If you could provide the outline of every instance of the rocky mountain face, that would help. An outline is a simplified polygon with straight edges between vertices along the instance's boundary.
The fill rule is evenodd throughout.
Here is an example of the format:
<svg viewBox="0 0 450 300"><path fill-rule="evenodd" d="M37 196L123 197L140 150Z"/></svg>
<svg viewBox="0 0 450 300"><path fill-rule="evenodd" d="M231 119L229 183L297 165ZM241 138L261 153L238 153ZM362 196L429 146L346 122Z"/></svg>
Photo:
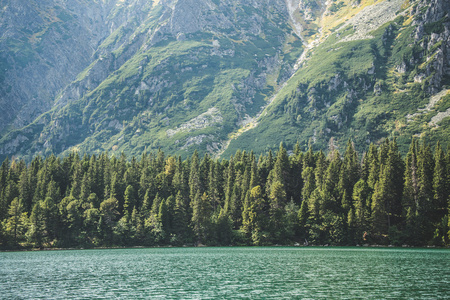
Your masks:
<svg viewBox="0 0 450 300"><path fill-rule="evenodd" d="M0 113L0 132L23 127L31 122L42 113L50 109L58 92L76 78L77 74L90 64L91 57L100 40L104 39L108 35L109 27L106 18L109 10L113 7L112 3L80 1L51 1L6 0L1 2L0 13Z"/></svg>
<svg viewBox="0 0 450 300"><path fill-rule="evenodd" d="M215 155L229 155L237 149L255 149L258 153L285 143L291 147L297 140L304 147L326 148L330 142L338 146L351 137L362 151L367 144L388 137L397 137L402 146L415 134L431 141L449 140L448 126L450 101L447 91L450 81L449 2L444 0L388 0L384 1L362 0L325 1L321 0L154 0L65 1L61 0L31 1L9 0L1 3L0 84L0 156L30 156L35 154L62 153L75 150L85 152L106 151L139 155L142 151L161 149L171 154L190 155L195 149Z"/></svg>
<svg viewBox="0 0 450 300"><path fill-rule="evenodd" d="M305 150L310 144L316 149L326 149L330 147L342 147L348 139L352 140L360 151L366 150L369 143L377 143L386 138L396 138L402 150L406 152L412 137L418 137L431 144L439 142L446 144L450 141L449 129L450 103L450 66L449 62L450 6L449 1L433 0L412 1L392 0L388 1L332 1L323 8L324 3L319 1L303 1L310 6L302 11L309 16L307 46L297 72L276 95L272 103L264 112L252 128L230 143L228 155L244 144L258 152L273 148L281 142L292 146L298 141ZM262 136L273 143L266 146L260 142Z"/></svg>
<svg viewBox="0 0 450 300"><path fill-rule="evenodd" d="M180 0L176 1L118 1L109 11L104 25L109 34L98 42L91 54L89 63L82 64L85 68L69 83L59 90L50 110L41 115L25 128L9 132L2 140L1 154L62 152L77 149L84 151L104 150L138 153L144 150L161 148L181 154L192 152L198 145L203 151L218 152L231 131L239 128L241 123L255 115L265 103L266 96L272 92L279 81L290 76L292 72L292 66L302 49L300 39L290 27L288 10L284 0L256 1L209 1ZM200 117L213 114L212 119Z"/></svg>

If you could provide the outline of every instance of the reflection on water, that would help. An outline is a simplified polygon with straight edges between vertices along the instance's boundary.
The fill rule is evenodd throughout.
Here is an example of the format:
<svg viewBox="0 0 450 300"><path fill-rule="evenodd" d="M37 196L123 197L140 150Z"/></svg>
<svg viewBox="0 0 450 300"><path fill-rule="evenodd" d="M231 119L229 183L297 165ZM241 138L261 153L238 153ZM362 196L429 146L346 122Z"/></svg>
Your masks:
<svg viewBox="0 0 450 300"><path fill-rule="evenodd" d="M290 299L294 298L311 299L350 298L434 299L450 297L450 250L341 248L300 248L278 247L256 248L247 247L243 248L173 248L139 249L89 250L0 253L0 299L65 299L69 298L84 299L92 298L101 299L121 298L134 299L154 298L159 299Z"/></svg>

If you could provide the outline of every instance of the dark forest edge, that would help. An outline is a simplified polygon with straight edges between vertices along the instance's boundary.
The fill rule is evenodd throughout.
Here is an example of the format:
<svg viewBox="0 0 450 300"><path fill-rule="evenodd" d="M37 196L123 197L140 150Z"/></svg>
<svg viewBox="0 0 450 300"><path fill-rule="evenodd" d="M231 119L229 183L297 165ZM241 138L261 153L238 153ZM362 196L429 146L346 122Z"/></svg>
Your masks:
<svg viewBox="0 0 450 300"><path fill-rule="evenodd" d="M75 152L63 158L37 156L28 165L22 160L5 160L0 167L0 249L126 247L140 246L225 245L326 245L360 245L364 244L426 246L450 246L450 150L444 151L438 143L433 149L428 145L413 139L406 157L402 158L395 140L386 140L378 146L370 145L369 150L360 157L350 140L342 156L337 149L330 149L328 155L310 150L302 152L297 145L290 156L282 144L274 156L271 152L256 158L253 152L238 151L228 160L214 160L208 154L201 158L196 152L188 159L166 155L162 152L143 154L141 158L110 157L108 153L81 156Z"/></svg>

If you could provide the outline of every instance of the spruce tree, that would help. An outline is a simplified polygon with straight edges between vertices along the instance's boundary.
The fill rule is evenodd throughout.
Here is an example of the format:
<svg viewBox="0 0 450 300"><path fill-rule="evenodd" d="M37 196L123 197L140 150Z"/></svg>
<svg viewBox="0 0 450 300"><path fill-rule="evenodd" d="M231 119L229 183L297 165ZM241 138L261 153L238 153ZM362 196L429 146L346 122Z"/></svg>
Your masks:
<svg viewBox="0 0 450 300"><path fill-rule="evenodd" d="M323 199L322 214L324 214L328 211L335 213L339 213L341 203L340 194L338 188L339 178L340 174L340 170L342 162L338 151L336 150L332 153L330 153L330 157L331 161L324 175L323 183L321 188L322 192Z"/></svg>
<svg viewBox="0 0 450 300"><path fill-rule="evenodd" d="M216 211L220 205L220 193L219 189L220 171L217 167L218 165L217 163L211 162L209 168L206 191L207 193L210 197L213 207L213 211Z"/></svg>
<svg viewBox="0 0 450 300"><path fill-rule="evenodd" d="M447 204L450 193L449 183L447 180L447 176L448 169L446 164L444 152L443 151L438 140L435 151L434 158L433 190L433 207L434 211L431 216L433 220L437 221L442 219L447 213Z"/></svg>
<svg viewBox="0 0 450 300"><path fill-rule="evenodd" d="M283 237L285 233L283 221L283 215L287 201L286 196L284 185L281 182L277 181L272 184L270 193L269 198L269 216L270 228L272 236L274 242L278 243L282 242Z"/></svg>
<svg viewBox="0 0 450 300"><path fill-rule="evenodd" d="M189 182L190 192L189 194L191 203L191 207L193 206L193 202L195 197L197 193L201 194L203 192L201 186L201 177L199 165L198 153L196 150L192 156L190 168L189 178Z"/></svg>
<svg viewBox="0 0 450 300"><path fill-rule="evenodd" d="M434 160L432 155L430 146L423 143L420 146L418 154L418 164L419 196L418 219L421 235L421 239L424 241L428 241L432 239L434 232L434 224L435 220L432 219L434 211L433 204L433 182Z"/></svg>
<svg viewBox="0 0 450 300"><path fill-rule="evenodd" d="M188 230L189 218L187 212L186 200L185 200L183 195L181 191L178 191L175 200L174 219L173 230L177 237L180 243L185 243L189 235Z"/></svg>
<svg viewBox="0 0 450 300"><path fill-rule="evenodd" d="M44 230L44 217L42 209L41 202L38 202L34 204L30 217L30 225L29 229L26 234L28 240L32 245L36 247L40 247L42 246L45 233Z"/></svg>
<svg viewBox="0 0 450 300"><path fill-rule="evenodd" d="M197 192L192 203L192 207L193 211L191 220L193 229L197 243L204 243L208 242L209 231L211 223L212 209L211 205L210 200L207 194L205 192L201 197L199 192Z"/></svg>
<svg viewBox="0 0 450 300"><path fill-rule="evenodd" d="M376 183L372 197L371 210L371 217L372 231L375 235L375 238L380 238L383 234L387 234L388 230L387 213L386 213L384 197L385 195L384 185L385 183L383 179ZM384 171L381 175L383 176Z"/></svg>
<svg viewBox="0 0 450 300"><path fill-rule="evenodd" d="M380 169L380 164L378 151L375 145L370 143L369 150L366 156L367 158L367 163L368 173L367 182L369 186L372 190L376 187L375 186L379 179Z"/></svg>
<svg viewBox="0 0 450 300"><path fill-rule="evenodd" d="M298 222L299 232L302 239L306 239L308 238L307 231L308 231L307 226L307 222L309 218L308 209L308 201L304 199L301 204L301 206L298 212Z"/></svg>
<svg viewBox="0 0 450 300"><path fill-rule="evenodd" d="M260 186L255 186L250 192L248 196L245 211L245 222L243 222L243 231L250 235L251 240L254 245L261 245L266 243L267 238L264 233L267 228L267 205L265 200L263 196L262 190Z"/></svg>
<svg viewBox="0 0 450 300"><path fill-rule="evenodd" d="M231 204L232 199L234 184L235 176L234 161L233 157L231 157L227 168L226 171L226 178L224 190L225 197L224 206L224 210L227 214L231 212L232 206L232 202Z"/></svg>
<svg viewBox="0 0 450 300"><path fill-rule="evenodd" d="M21 174L19 178L19 182L18 186L19 192L19 199L21 199L23 203L25 211L30 212L32 207L33 193L33 187L31 184L30 180L29 171L26 169L24 169Z"/></svg>
<svg viewBox="0 0 450 300"><path fill-rule="evenodd" d="M354 148L353 143L349 140L347 144L347 148L345 152L343 161L341 167L338 186L339 193L341 194L341 199L342 207L344 210L344 214L348 214L349 210L353 208L352 200L351 197L353 193L353 188L356 183L359 179L359 167L357 154Z"/></svg>
<svg viewBox="0 0 450 300"><path fill-rule="evenodd" d="M23 240L28 224L28 219L27 214L24 210L24 206L21 200L20 201L18 197L14 198L9 207L8 212L9 218L5 220L4 224L5 230L8 235L12 237L12 244L16 245Z"/></svg>
<svg viewBox="0 0 450 300"><path fill-rule="evenodd" d="M125 191L124 198L124 202L123 215L127 217L127 218L131 217L131 214L133 209L137 204L136 193L134 188L133 185L128 185Z"/></svg>
<svg viewBox="0 0 450 300"><path fill-rule="evenodd" d="M403 178L404 172L404 168L403 161L399 152L396 140L395 138L393 141L389 143L388 156L387 155L386 168L384 174L385 177L384 182L385 195L386 211L388 215L388 222L389 226L393 225L397 225L401 223L402 207L401 199L402 199L404 179Z"/></svg>
<svg viewBox="0 0 450 300"><path fill-rule="evenodd" d="M413 139L410 145L410 147L405 160L404 188L402 200L403 213L404 219L406 223L411 223L410 219L415 216L419 207L419 181L418 177L417 154L416 141Z"/></svg>
<svg viewBox="0 0 450 300"><path fill-rule="evenodd" d="M355 185L353 190L353 194L352 196L354 204L355 210L354 212L356 225L361 229L365 231L369 229L367 227L368 223L370 216L370 200L369 200L371 196L370 189L366 181L361 178Z"/></svg>
<svg viewBox="0 0 450 300"><path fill-rule="evenodd" d="M304 168L301 175L303 180L303 186L301 192L302 198L304 203L308 198L309 198L311 194L315 189L316 188L315 181L316 183L314 169L311 167L307 167L305 168Z"/></svg>

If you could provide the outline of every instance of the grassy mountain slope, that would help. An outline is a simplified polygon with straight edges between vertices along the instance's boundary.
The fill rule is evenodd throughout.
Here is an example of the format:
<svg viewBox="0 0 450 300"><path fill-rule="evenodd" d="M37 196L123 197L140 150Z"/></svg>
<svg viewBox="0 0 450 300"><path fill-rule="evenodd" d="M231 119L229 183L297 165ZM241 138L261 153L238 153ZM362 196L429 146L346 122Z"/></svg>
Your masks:
<svg viewBox="0 0 450 300"><path fill-rule="evenodd" d="M369 143L378 142L387 137L396 137L402 149L406 151L412 136L418 136L432 143L440 142L446 144L450 139L449 115L450 95L447 90L450 85L448 53L449 47L449 3L444 1L397 1L397 8L387 22L383 23L389 14L383 1L366 8L347 23L345 15L341 15L341 23L327 36L316 35L322 42L311 50L305 63L289 81L259 119L259 124L232 141L225 155L233 153L237 148L253 149L258 152L277 147L281 141L292 147L298 140L304 149L311 143L315 149L326 149L331 142L342 149L348 139L352 139L360 150L365 150ZM328 31L327 21L334 25L339 23L327 16L315 22L323 25L324 31ZM343 9L351 5L351 1L333 1L331 7L335 4ZM376 22L376 5L381 19L380 26L362 27ZM364 16L364 11L371 8L369 15ZM329 5L328 14L333 14ZM391 5L395 6L395 1L390 1Z"/></svg>
<svg viewBox="0 0 450 300"><path fill-rule="evenodd" d="M326 149L330 143L339 148L352 138L359 150L365 150L369 142L377 143L387 137L397 137L401 148L405 150L412 136L419 136L434 143L439 140L445 144L449 139L450 97L447 92L450 82L450 63L448 59L450 46L449 3L443 0L341 0L286 0L253 1L174 0L156 1L130 0L119 1L107 12L106 22L112 26L109 32L95 47L86 68L56 96L52 108L24 127L12 130L0 138L0 158L10 155L29 157L36 154L63 153L75 150L92 153L106 151L115 154L139 155L142 151L161 149L168 153L188 156L195 150L228 157L238 149L251 149L258 153L275 148L283 141L290 149L298 140L304 149L310 144L316 149Z"/></svg>
<svg viewBox="0 0 450 300"><path fill-rule="evenodd" d="M229 133L238 128L248 119L256 115L280 81L289 76L293 65L302 51L301 42L286 21L289 17L284 1L269 1L263 4L245 1L237 3L233 1L199 1L182 0L151 3L144 7L146 17L143 22L133 24L133 18L116 30L98 47L91 65L78 75L77 79L63 90L57 98L53 109L42 115L26 128L11 132L2 138L1 154L16 153L31 155L38 153L58 153L75 150L86 152L107 150L114 153L138 154L144 150L161 148L171 153L186 155L197 149L214 153L220 150Z"/></svg>

